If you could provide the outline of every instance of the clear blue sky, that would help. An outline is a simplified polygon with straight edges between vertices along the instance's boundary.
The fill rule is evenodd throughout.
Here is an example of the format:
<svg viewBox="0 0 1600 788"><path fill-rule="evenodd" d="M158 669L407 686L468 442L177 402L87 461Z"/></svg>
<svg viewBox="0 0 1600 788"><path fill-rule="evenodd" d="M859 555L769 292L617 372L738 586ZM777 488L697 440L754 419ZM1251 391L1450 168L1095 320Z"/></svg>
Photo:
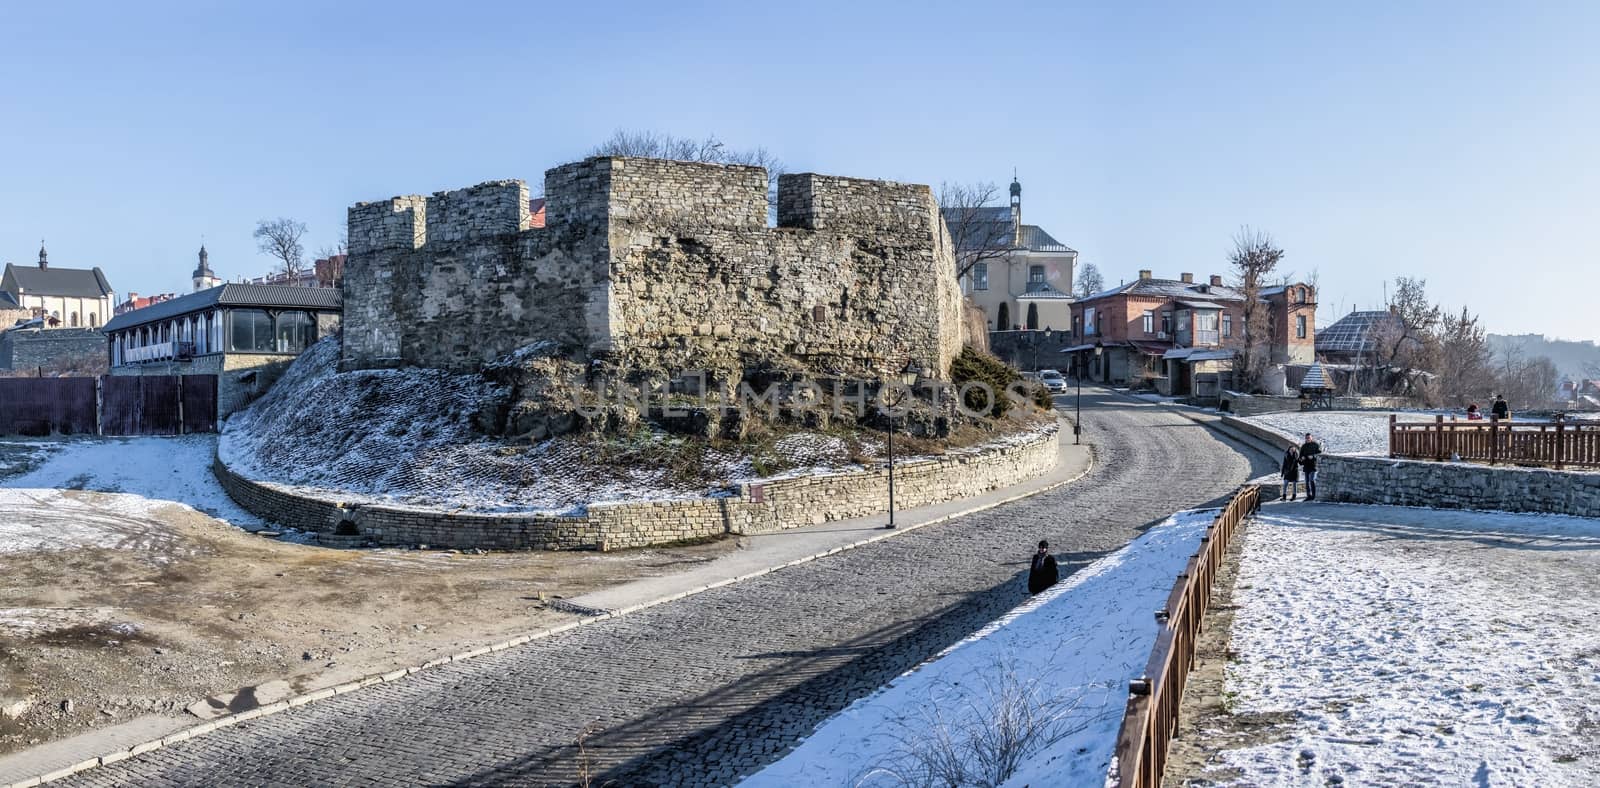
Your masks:
<svg viewBox="0 0 1600 788"><path fill-rule="evenodd" d="M1231 234L1244 223L1270 231L1287 250L1290 269L1320 274L1323 321L1382 302L1384 280L1403 274L1425 277L1435 299L1482 313L1492 331L1593 339L1598 333L1573 286L1600 273L1600 3L1370 3L956 4L442 3L287 2L242 4L6 3L0 25L0 260L31 263L43 236L58 266L102 266L119 292L184 291L202 234L221 276L258 275L271 267L249 238L256 219L287 215L308 223L310 251L336 239L348 203L509 177L538 180L544 168L577 157L618 127L717 136L736 146L768 146L794 169L921 182L1007 180L1016 166L1024 184L1024 216L1082 252L1112 283L1149 267L1164 275L1221 273Z"/></svg>

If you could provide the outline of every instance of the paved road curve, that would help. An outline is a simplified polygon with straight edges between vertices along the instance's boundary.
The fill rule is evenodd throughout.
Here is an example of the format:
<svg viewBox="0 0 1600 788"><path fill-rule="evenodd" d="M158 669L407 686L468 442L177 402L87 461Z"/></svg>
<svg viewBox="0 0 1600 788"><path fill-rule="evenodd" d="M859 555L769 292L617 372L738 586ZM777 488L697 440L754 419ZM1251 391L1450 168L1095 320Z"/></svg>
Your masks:
<svg viewBox="0 0 1600 788"><path fill-rule="evenodd" d="M823 559L501 652L284 712L76 776L71 785L570 785L587 759L597 785L722 785L755 771L830 714L1003 613L1026 596L1021 577L1033 542L1048 537L1068 573L1125 543L1136 531L1176 510L1213 502L1252 475L1250 461L1205 429L1160 407L1099 390L1085 393L1085 435L1097 445L1097 467L1088 477L1056 490ZM573 745L580 730L593 724L581 755Z"/></svg>

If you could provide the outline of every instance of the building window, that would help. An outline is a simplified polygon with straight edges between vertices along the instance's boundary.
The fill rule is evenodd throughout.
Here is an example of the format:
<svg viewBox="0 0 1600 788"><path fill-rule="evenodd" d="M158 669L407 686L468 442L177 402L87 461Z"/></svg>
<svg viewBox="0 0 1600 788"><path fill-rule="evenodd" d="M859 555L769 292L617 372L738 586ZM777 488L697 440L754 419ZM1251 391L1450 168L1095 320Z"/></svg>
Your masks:
<svg viewBox="0 0 1600 788"><path fill-rule="evenodd" d="M1154 310L1145 310L1143 313L1143 322L1142 329L1145 334L1150 334L1154 333Z"/></svg>
<svg viewBox="0 0 1600 788"><path fill-rule="evenodd" d="M1305 289L1301 288L1296 288L1295 292L1296 296L1296 301L1299 303L1305 303L1307 299L1307 294Z"/></svg>
<svg viewBox="0 0 1600 788"><path fill-rule="evenodd" d="M304 312L293 311L277 313L275 321L276 331L275 351L280 352L300 353L316 341L316 324L312 316Z"/></svg>
<svg viewBox="0 0 1600 788"><path fill-rule="evenodd" d="M1075 337L1081 337L1083 332L1081 315L1074 315L1072 319L1073 321L1072 330Z"/></svg>
<svg viewBox="0 0 1600 788"><path fill-rule="evenodd" d="M1307 318L1304 314L1296 316L1296 337L1304 340L1307 336Z"/></svg>
<svg viewBox="0 0 1600 788"><path fill-rule="evenodd" d="M973 290L985 290L989 289L989 277L988 266L986 262L979 262L973 267L972 276Z"/></svg>
<svg viewBox="0 0 1600 788"><path fill-rule="evenodd" d="M1231 314L1224 313L1221 317L1221 333L1224 338L1230 338L1232 335L1232 318Z"/></svg>
<svg viewBox="0 0 1600 788"><path fill-rule="evenodd" d="M71 312L69 316L69 325L72 327L77 327L79 324L79 316L77 312Z"/></svg>
<svg viewBox="0 0 1600 788"><path fill-rule="evenodd" d="M1029 268L1029 283L1043 283L1045 280L1045 267L1041 265L1034 265Z"/></svg>
<svg viewBox="0 0 1600 788"><path fill-rule="evenodd" d="M1164 334L1171 334L1173 330L1173 313L1170 311L1163 311L1161 319L1161 332Z"/></svg>
<svg viewBox="0 0 1600 788"><path fill-rule="evenodd" d="M230 310L231 336L230 349L236 352L274 352L274 329L272 317L265 310L245 309Z"/></svg>

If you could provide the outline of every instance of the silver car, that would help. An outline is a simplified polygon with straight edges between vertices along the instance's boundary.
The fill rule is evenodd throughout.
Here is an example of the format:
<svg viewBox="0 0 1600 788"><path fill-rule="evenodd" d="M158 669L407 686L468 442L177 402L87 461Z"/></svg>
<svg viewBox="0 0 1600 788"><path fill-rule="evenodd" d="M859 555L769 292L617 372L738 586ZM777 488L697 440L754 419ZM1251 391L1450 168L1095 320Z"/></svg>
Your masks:
<svg viewBox="0 0 1600 788"><path fill-rule="evenodd" d="M1043 384L1050 393L1054 394L1065 393L1067 390L1067 382L1058 370L1049 369L1040 371L1038 377L1039 382Z"/></svg>

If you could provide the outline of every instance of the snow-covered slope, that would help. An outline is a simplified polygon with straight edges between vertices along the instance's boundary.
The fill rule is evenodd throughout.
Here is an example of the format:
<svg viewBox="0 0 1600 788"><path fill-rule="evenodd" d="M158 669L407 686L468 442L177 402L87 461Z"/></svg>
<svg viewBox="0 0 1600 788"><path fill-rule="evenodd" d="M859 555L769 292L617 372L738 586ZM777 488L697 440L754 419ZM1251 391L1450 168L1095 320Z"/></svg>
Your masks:
<svg viewBox="0 0 1600 788"><path fill-rule="evenodd" d="M908 777L919 772L927 760L911 753L947 736L959 739L971 726L992 723L990 712L1004 697L1023 702L1048 721L1053 740L1028 755L1004 786L1058 786L1101 785L1105 780L1126 699L1127 682L1143 670L1158 629L1151 612L1161 606L1215 512L1181 512L1116 552L1090 565L1017 609L824 722L790 754L742 783L746 786L858 786L862 788L924 784ZM1019 599L1026 593L1019 581Z"/></svg>

